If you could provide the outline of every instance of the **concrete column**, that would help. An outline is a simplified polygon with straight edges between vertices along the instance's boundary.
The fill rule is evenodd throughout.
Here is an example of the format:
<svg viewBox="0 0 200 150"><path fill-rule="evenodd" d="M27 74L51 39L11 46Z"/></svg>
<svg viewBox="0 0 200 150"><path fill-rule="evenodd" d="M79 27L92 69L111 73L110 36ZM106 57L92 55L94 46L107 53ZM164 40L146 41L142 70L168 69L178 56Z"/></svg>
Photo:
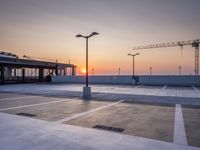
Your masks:
<svg viewBox="0 0 200 150"><path fill-rule="evenodd" d="M17 73L16 72L16 68L14 68L14 79L16 79Z"/></svg>
<svg viewBox="0 0 200 150"><path fill-rule="evenodd" d="M37 68L35 68L35 71L34 76L37 77Z"/></svg>
<svg viewBox="0 0 200 150"><path fill-rule="evenodd" d="M61 76L63 76L64 72L62 68L60 71L61 72Z"/></svg>
<svg viewBox="0 0 200 150"><path fill-rule="evenodd" d="M43 68L39 68L39 81L43 81L44 69Z"/></svg>
<svg viewBox="0 0 200 150"><path fill-rule="evenodd" d="M22 80L25 81L25 69L22 69Z"/></svg>
<svg viewBox="0 0 200 150"><path fill-rule="evenodd" d="M4 67L4 76L5 80L11 80L12 78L12 69L8 67Z"/></svg>
<svg viewBox="0 0 200 150"><path fill-rule="evenodd" d="M58 65L56 64L55 74L58 75Z"/></svg>
<svg viewBox="0 0 200 150"><path fill-rule="evenodd" d="M74 65L72 68L72 74L70 75L75 76L76 76L76 67Z"/></svg>
<svg viewBox="0 0 200 150"><path fill-rule="evenodd" d="M57 70L57 75L60 75L60 69Z"/></svg>
<svg viewBox="0 0 200 150"><path fill-rule="evenodd" d="M4 84L4 79L5 81L4 76L4 65L1 65L1 83Z"/></svg>
<svg viewBox="0 0 200 150"><path fill-rule="evenodd" d="M68 75L67 74L67 68L65 66L64 71L64 76Z"/></svg>

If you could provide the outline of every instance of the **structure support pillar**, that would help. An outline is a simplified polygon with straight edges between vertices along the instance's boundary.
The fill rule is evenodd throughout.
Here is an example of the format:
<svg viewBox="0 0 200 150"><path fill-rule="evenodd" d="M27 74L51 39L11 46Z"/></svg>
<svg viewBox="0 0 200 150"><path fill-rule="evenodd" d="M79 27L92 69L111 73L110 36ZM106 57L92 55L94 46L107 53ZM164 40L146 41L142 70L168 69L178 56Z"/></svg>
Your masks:
<svg viewBox="0 0 200 150"><path fill-rule="evenodd" d="M39 80L40 82L43 81L43 76L44 72L43 68L39 68Z"/></svg>
<svg viewBox="0 0 200 150"><path fill-rule="evenodd" d="M71 75L74 76L76 75L76 67L74 66L70 69L72 69Z"/></svg>
<svg viewBox="0 0 200 150"><path fill-rule="evenodd" d="M4 75L4 65L1 65L1 84L4 84L5 80Z"/></svg>
<svg viewBox="0 0 200 150"><path fill-rule="evenodd" d="M22 79L24 83L25 81L25 69L22 69Z"/></svg>
<svg viewBox="0 0 200 150"><path fill-rule="evenodd" d="M16 68L14 68L14 79L16 80L17 73L16 72Z"/></svg>
<svg viewBox="0 0 200 150"><path fill-rule="evenodd" d="M55 73L57 77L58 74L58 65L56 63Z"/></svg>

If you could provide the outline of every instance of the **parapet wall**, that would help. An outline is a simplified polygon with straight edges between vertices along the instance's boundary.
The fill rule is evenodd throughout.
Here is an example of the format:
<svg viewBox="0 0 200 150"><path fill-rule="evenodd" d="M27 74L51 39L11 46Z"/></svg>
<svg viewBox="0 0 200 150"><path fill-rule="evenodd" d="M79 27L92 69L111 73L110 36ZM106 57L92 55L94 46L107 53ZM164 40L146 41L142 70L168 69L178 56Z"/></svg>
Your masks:
<svg viewBox="0 0 200 150"><path fill-rule="evenodd" d="M166 85L164 84L171 85L180 85L184 86L187 85L191 85L200 86L200 76L187 76L163 75L154 75L152 76L137 76L137 79L132 79L132 76L89 76L89 83L94 84L116 84L127 85L136 84L155 85ZM52 78L52 82L55 83L71 83L80 84L85 83L85 77L83 76L53 76Z"/></svg>

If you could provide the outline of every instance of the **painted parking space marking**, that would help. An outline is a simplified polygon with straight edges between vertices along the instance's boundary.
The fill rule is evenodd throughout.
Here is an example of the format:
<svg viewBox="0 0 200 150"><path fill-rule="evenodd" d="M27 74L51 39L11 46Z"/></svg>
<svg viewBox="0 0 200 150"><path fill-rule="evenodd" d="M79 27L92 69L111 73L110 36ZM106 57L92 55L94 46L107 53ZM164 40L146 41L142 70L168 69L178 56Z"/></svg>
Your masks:
<svg viewBox="0 0 200 150"><path fill-rule="evenodd" d="M200 90L193 85L191 85L192 87L195 91L199 91Z"/></svg>
<svg viewBox="0 0 200 150"><path fill-rule="evenodd" d="M38 149L38 142L34 142L40 137L46 139L47 136L49 142L39 142L39 147L48 147L49 149L49 144L56 145L56 149L63 149L67 147L66 145L72 145L73 147L70 149L87 149L92 146L93 149L106 149L121 150L125 149L154 150L200 150L200 148L196 147L189 146L179 145L172 143L146 138L136 136L132 136L123 134L119 134L111 132L106 132L98 130L90 129L82 127L69 125L58 124L51 122L30 118L7 114L5 113L0 113L0 117L3 123L0 124L0 131L6 140L0 140L1 149L8 149L8 145L14 146L13 150L14 149L27 149L27 145L23 146L27 139L34 139L29 141L30 147L34 147L33 150ZM22 134L23 132L23 138L13 139L13 137L19 137L19 129ZM74 142L79 141L85 144L80 144L74 148ZM55 134L58 137L55 141ZM10 134L7 134L8 130Z"/></svg>
<svg viewBox="0 0 200 150"><path fill-rule="evenodd" d="M165 90L167 88L167 84L163 86L162 90Z"/></svg>
<svg viewBox="0 0 200 150"><path fill-rule="evenodd" d="M167 85L166 83L162 88L157 91L155 95L159 95L162 94L162 93L165 89L166 91Z"/></svg>
<svg viewBox="0 0 200 150"><path fill-rule="evenodd" d="M143 84L140 85L133 88L139 88L143 86Z"/></svg>
<svg viewBox="0 0 200 150"><path fill-rule="evenodd" d="M187 146L188 145L187 140L185 128L184 123L183 117L181 104L176 104L175 116L174 129L174 141L172 141L176 144L183 145Z"/></svg>
<svg viewBox="0 0 200 150"><path fill-rule="evenodd" d="M30 98L34 98L35 97L35 98L39 96L22 96L24 97L18 97L4 98L0 99L0 101L10 100L23 99Z"/></svg>
<svg viewBox="0 0 200 150"><path fill-rule="evenodd" d="M74 116L68 117L54 122L58 123L61 123L69 121L73 119L75 119L88 114L94 112L107 108L115 105L119 103L125 102L123 101L125 100L122 100L115 102L98 108L97 108L84 112L76 114L72 115Z"/></svg>
<svg viewBox="0 0 200 150"><path fill-rule="evenodd" d="M14 107L0 109L0 111L2 111L16 109L22 108L31 107L43 105L52 104L66 101L72 101L68 99L64 99L66 100L60 100L48 102L35 104L26 105Z"/></svg>
<svg viewBox="0 0 200 150"><path fill-rule="evenodd" d="M43 89L39 90L34 90L36 89L30 90L25 90L27 89L19 90L20 89L14 90L2 90L0 89L1 92L12 92L10 93L14 94L18 93L26 95L27 94L36 94L36 96L39 95L47 94L52 92L52 90L47 90L49 91L45 90L45 92Z"/></svg>

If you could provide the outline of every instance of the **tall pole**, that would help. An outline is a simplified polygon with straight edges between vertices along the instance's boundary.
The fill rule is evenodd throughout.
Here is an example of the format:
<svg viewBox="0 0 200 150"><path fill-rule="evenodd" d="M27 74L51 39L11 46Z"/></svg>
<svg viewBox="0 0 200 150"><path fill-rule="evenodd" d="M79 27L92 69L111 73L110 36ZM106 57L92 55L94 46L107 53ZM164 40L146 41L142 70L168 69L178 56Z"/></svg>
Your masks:
<svg viewBox="0 0 200 150"><path fill-rule="evenodd" d="M88 38L86 38L86 87L88 87Z"/></svg>
<svg viewBox="0 0 200 150"><path fill-rule="evenodd" d="M120 68L118 68L118 74L120 77Z"/></svg>
<svg viewBox="0 0 200 150"><path fill-rule="evenodd" d="M195 75L199 75L199 42L200 44L199 40L197 40L192 43L192 47L195 47L195 66L194 71Z"/></svg>
<svg viewBox="0 0 200 150"><path fill-rule="evenodd" d="M135 69L134 64L135 66L134 61L134 54L133 57L133 75L132 73L133 79L135 74L134 67Z"/></svg>
<svg viewBox="0 0 200 150"><path fill-rule="evenodd" d="M132 79L133 79L135 75L135 69L134 71L135 67L134 57L140 54L138 53L134 54L135 55L131 54L128 54L128 56L132 56L133 58L133 67L132 65L133 69L132 71L133 71L132 75Z"/></svg>
<svg viewBox="0 0 200 150"><path fill-rule="evenodd" d="M152 74L152 67L150 67L150 77Z"/></svg>
<svg viewBox="0 0 200 150"><path fill-rule="evenodd" d="M181 75L181 66L179 66L179 75Z"/></svg>
<svg viewBox="0 0 200 150"><path fill-rule="evenodd" d="M80 38L85 38L86 40L86 77L85 75L86 79L85 77L86 82L86 86L84 87L83 88L83 98L86 99L90 99L91 95L91 87L88 86L88 39L93 36L96 35L100 34L96 32L92 32L90 35L86 36L80 35L82 34L77 34L76 37L78 38L82 37Z"/></svg>
<svg viewBox="0 0 200 150"><path fill-rule="evenodd" d="M199 44L196 44L195 49L195 69L194 72L195 70L195 75L199 75Z"/></svg>

